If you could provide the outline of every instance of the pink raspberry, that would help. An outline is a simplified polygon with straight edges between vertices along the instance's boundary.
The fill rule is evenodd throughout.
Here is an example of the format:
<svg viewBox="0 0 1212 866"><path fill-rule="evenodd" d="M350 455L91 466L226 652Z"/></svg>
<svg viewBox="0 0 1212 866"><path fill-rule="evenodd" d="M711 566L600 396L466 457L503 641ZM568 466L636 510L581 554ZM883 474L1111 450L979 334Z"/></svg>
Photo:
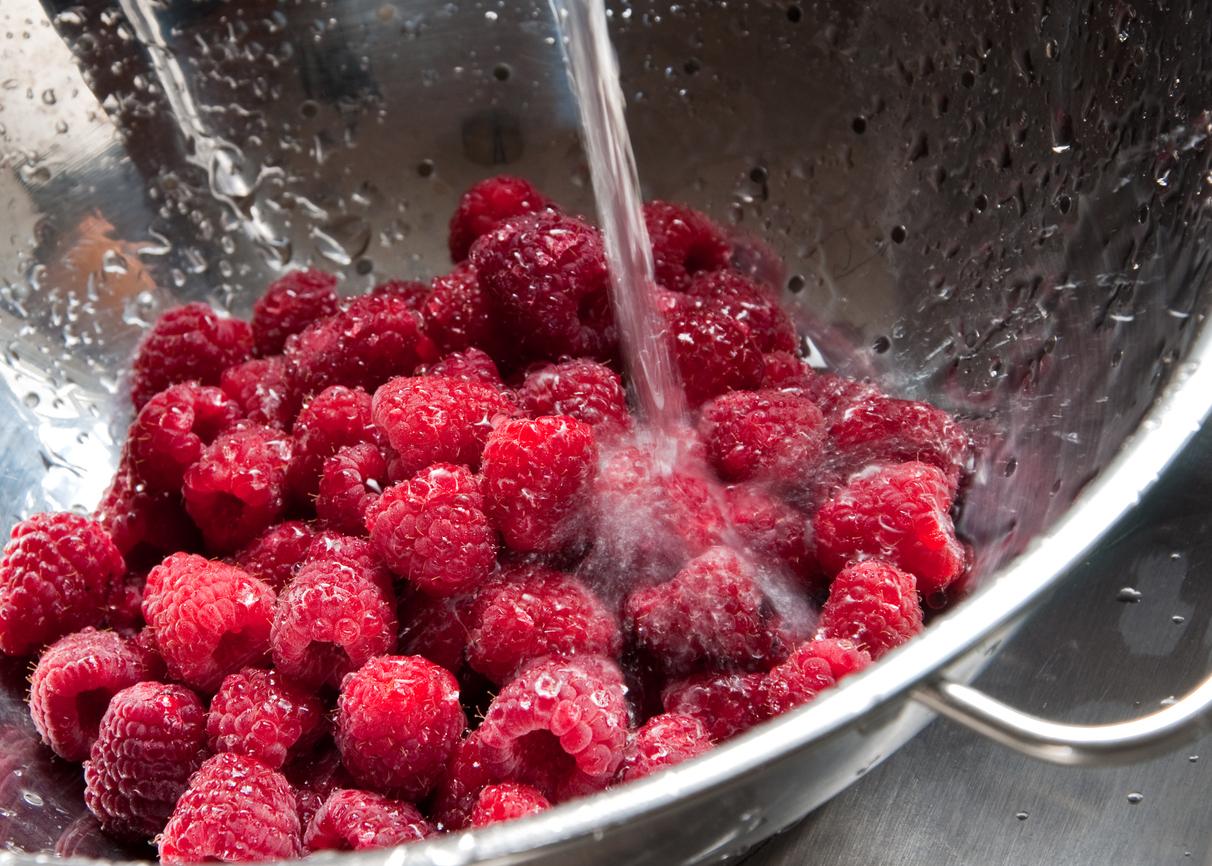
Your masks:
<svg viewBox="0 0 1212 866"><path fill-rule="evenodd" d="M764 376L764 361L756 343L744 325L711 309L699 308L686 304L678 304L666 313L667 333L688 401L696 407L716 396L732 390L751 390L760 387Z"/></svg>
<svg viewBox="0 0 1212 866"><path fill-rule="evenodd" d="M336 741L346 767L361 785L416 801L428 794L442 774L468 723L459 702L458 682L448 671L419 656L382 656L372 660L344 680L337 706Z"/></svg>
<svg viewBox="0 0 1212 866"><path fill-rule="evenodd" d="M449 247L452 260L457 263L466 259L474 242L508 218L539 211L556 209L554 205L528 181L507 175L499 175L477 182L463 194L449 224Z"/></svg>
<svg viewBox="0 0 1212 866"><path fill-rule="evenodd" d="M764 374L761 386L763 389L790 390L805 388L818 374L801 358L789 351L774 351L763 354Z"/></svg>
<svg viewBox="0 0 1212 866"><path fill-rule="evenodd" d="M327 740L320 748L302 754L285 766L282 771L295 790L297 807L301 826L305 828L309 826L313 817L330 794L336 789L353 787L353 781L341 763L340 756L335 747Z"/></svg>
<svg viewBox="0 0 1212 866"><path fill-rule="evenodd" d="M301 832L293 791L282 774L247 756L226 752L210 757L190 779L189 787L177 803L158 843L161 864L190 864L208 862L246 862L295 858L302 855Z"/></svg>
<svg viewBox="0 0 1212 866"><path fill-rule="evenodd" d="M136 409L141 408L152 396L174 384L192 380L204 385L218 385L223 370L247 360L253 352L253 340L250 326L243 321L221 317L205 303L191 303L165 312L140 342L132 368L132 398Z"/></svg>
<svg viewBox="0 0 1212 866"><path fill-rule="evenodd" d="M339 686L344 676L374 657L391 651L395 645L397 628L394 599L384 575L377 574L374 566L357 556L337 553L306 563L278 600L271 638L273 662L279 671L307 687Z"/></svg>
<svg viewBox="0 0 1212 866"><path fill-rule="evenodd" d="M822 455L825 436L825 423L821 411L808 399L793 392L761 391L728 393L716 398L703 406L698 426L699 432L706 444L708 457L720 476L729 481L758 480L793 486L805 482L811 478Z"/></svg>
<svg viewBox="0 0 1212 866"><path fill-rule="evenodd" d="M336 789L330 794L307 825L304 841L309 851L329 850L352 851L391 847L417 841L433 834L435 830L413 805L367 791L352 789Z"/></svg>
<svg viewBox="0 0 1212 866"><path fill-rule="evenodd" d="M799 342L795 328L789 316L780 306L772 290L730 270L718 270L694 275L686 286L686 293L698 299L704 305L727 317L743 324L749 331L757 347L763 352L795 352Z"/></svg>
<svg viewBox="0 0 1212 866"><path fill-rule="evenodd" d="M84 771L86 805L108 833L130 840L149 839L164 828L180 795L186 790L189 778L207 756L203 704L193 692L182 686L142 681L114 694L103 716Z"/></svg>
<svg viewBox="0 0 1212 866"><path fill-rule="evenodd" d="M149 573L143 601L143 617L154 631L158 649L172 678L186 683L204 692L213 692L227 674L263 660L269 651L269 636L275 601L274 592L268 585L236 567L196 555L181 553L172 555Z"/></svg>
<svg viewBox="0 0 1212 866"><path fill-rule="evenodd" d="M186 512L180 494L152 493L130 466L128 456L121 463L94 516L109 535L131 568L149 568L169 553L180 550L195 550L201 547L201 535Z"/></svg>
<svg viewBox="0 0 1212 866"><path fill-rule="evenodd" d="M499 334L491 298L478 279L475 271L468 263L461 263L450 274L434 277L431 292L423 308L428 333L444 352L462 351L474 346L482 348L495 358L501 356L504 343L503 335Z"/></svg>
<svg viewBox="0 0 1212 866"><path fill-rule="evenodd" d="M202 387L190 382L172 386L151 398L139 412L130 429L127 445L131 466L152 492L179 493L185 471L200 458L205 448L242 418L242 411L236 402L227 397L218 387Z"/></svg>
<svg viewBox="0 0 1212 866"><path fill-rule="evenodd" d="M313 269L291 271L272 283L254 305L251 327L257 353L262 356L276 355L282 351L287 339L294 334L299 333L316 321L336 314L340 306L336 292L337 278L333 275Z"/></svg>
<svg viewBox="0 0 1212 866"><path fill-rule="evenodd" d="M220 378L220 386L226 395L237 402L249 420L255 423L281 429L289 429L298 410L299 397L289 379L286 361L282 356L275 356L253 359L225 369Z"/></svg>
<svg viewBox="0 0 1212 866"><path fill-rule="evenodd" d="M818 625L821 636L852 641L876 659L920 632L923 626L923 614L914 576L886 563L875 560L866 560L842 569L833 582Z"/></svg>
<svg viewBox="0 0 1212 866"><path fill-rule="evenodd" d="M459 672L463 667L465 651L468 639L467 629L463 621L469 601L465 597L447 598L435 598L412 590L400 599L400 620L399 653L407 655L420 655L453 672Z"/></svg>
<svg viewBox="0 0 1212 866"><path fill-rule="evenodd" d="M15 524L0 561L0 650L9 655L26 655L43 645L87 626L101 624L105 606L120 585L126 570L122 555L99 523L72 513L41 513Z"/></svg>
<svg viewBox="0 0 1212 866"><path fill-rule="evenodd" d="M404 299L410 308L419 311L423 309L430 292L430 287L425 283L417 280L397 279L389 279L372 287L370 295L391 295Z"/></svg>
<svg viewBox="0 0 1212 866"><path fill-rule="evenodd" d="M475 471L480 467L481 454L495 418L512 414L515 408L498 389L484 384L434 376L392 379L377 390L373 400L373 420L398 455L398 470L405 478L435 463L463 464Z"/></svg>
<svg viewBox="0 0 1212 866"><path fill-rule="evenodd" d="M622 762L630 724L623 677L615 663L605 658L580 654L567 659L547 657L530 662L497 694L477 731L481 761L495 781L515 781L534 786L553 803L605 789L613 781Z"/></svg>
<svg viewBox="0 0 1212 866"><path fill-rule="evenodd" d="M574 218L549 212L512 217L481 237L470 254L479 282L491 299L503 333L510 337L513 357L555 359L562 356L608 358L615 353L617 337L608 295L608 276L601 236L596 229Z"/></svg>
<svg viewBox="0 0 1212 866"><path fill-rule="evenodd" d="M877 557L915 575L920 592L927 596L942 591L962 573L966 565L966 551L957 539L950 514L951 486L943 471L918 461L871 468L853 476L837 497L820 508L815 519L817 554L827 572L835 574L853 560Z"/></svg>
<svg viewBox="0 0 1212 866"><path fill-rule="evenodd" d="M573 576L536 565L526 565L505 569L498 578L477 593L469 618L467 654L470 666L497 684L505 683L523 664L545 655L568 656L581 653L617 658L621 647L621 638L617 618L593 592Z"/></svg>
<svg viewBox="0 0 1212 866"><path fill-rule="evenodd" d="M448 354L433 364L418 368L417 375L431 375L484 384L501 389L505 388L498 366L489 355L480 349L474 347Z"/></svg>
<svg viewBox="0 0 1212 866"><path fill-rule="evenodd" d="M700 673L669 684L662 693L663 706L667 713L686 715L699 720L715 742L723 742L741 733L767 718L758 698L760 689L765 679L765 674L755 673Z"/></svg>
<svg viewBox="0 0 1212 866"><path fill-rule="evenodd" d="M187 512L198 526L209 549L219 552L233 551L247 544L281 518L286 506L286 476L291 457L291 440L280 431L248 423L244 423L216 438L197 461L186 471L182 490Z"/></svg>
<svg viewBox="0 0 1212 866"><path fill-rule="evenodd" d="M388 488L367 513L365 523L372 544L384 563L418 589L430 595L447 596L465 593L486 579L496 563L497 539L484 512L484 502L477 479L465 467L448 464L436 464L420 472L410 480Z"/></svg>
<svg viewBox="0 0 1212 866"><path fill-rule="evenodd" d="M635 734L629 745L621 776L623 781L631 781L690 759L709 750L714 744L705 725L697 717L675 713L664 713L650 718Z"/></svg>
<svg viewBox="0 0 1212 866"><path fill-rule="evenodd" d="M315 535L308 525L300 521L287 521L273 525L247 546L235 554L233 558L235 564L253 576L265 582L276 592L280 592L293 578L306 556Z"/></svg>
<svg viewBox="0 0 1212 866"><path fill-rule="evenodd" d="M815 554L811 524L807 516L791 505L752 484L729 487L725 493L730 524L752 552L781 571L795 578L799 584L810 590L815 590L822 581L821 570Z"/></svg>
<svg viewBox="0 0 1212 866"><path fill-rule="evenodd" d="M693 560L667 582L633 591L625 603L625 625L633 640L673 673L684 673L702 665L748 669L766 666L785 657L788 650L806 636L807 612L792 599L767 594L762 577L751 564L729 548L715 547Z"/></svg>
<svg viewBox="0 0 1212 866"><path fill-rule="evenodd" d="M731 247L724 230L704 214L691 208L662 201L652 201L645 204L643 209L645 221L652 244L657 283L671 290L685 290L694 274L704 271L715 271L727 267L731 256Z"/></svg>
<svg viewBox="0 0 1212 866"><path fill-rule="evenodd" d="M833 422L828 432L833 446L844 454L848 464L856 469L873 462L894 462L917 461L937 466L955 487L966 463L969 440L967 434L949 414L929 404L880 396L874 396L848 405Z"/></svg>
<svg viewBox="0 0 1212 866"><path fill-rule="evenodd" d="M347 534L356 535L364 533L367 513L378 500L388 476L388 466L378 446L370 442L343 447L324 462L315 504L317 516L325 525Z"/></svg>
<svg viewBox="0 0 1212 866"><path fill-rule="evenodd" d="M483 478L487 512L508 547L518 551L558 551L581 535L597 464L598 454L592 427L580 421L566 416L546 416L531 420L521 419L501 423L490 434L483 453Z"/></svg>
<svg viewBox="0 0 1212 866"><path fill-rule="evenodd" d="M765 677L758 691L758 698L764 712L769 716L779 715L813 699L818 693L833 686L844 677L862 670L871 663L871 655L848 640L819 639L806 642L796 649L786 661L774 667Z"/></svg>
<svg viewBox="0 0 1212 866"><path fill-rule="evenodd" d="M324 462L343 447L377 440L377 434L372 419L370 395L361 388L336 385L326 389L310 400L297 416L293 428L294 444L291 462L288 472L288 483L293 494L301 501L313 500L317 493Z"/></svg>
<svg viewBox="0 0 1212 866"><path fill-rule="evenodd" d="M88 628L61 638L47 648L38 661L30 681L30 711L35 726L43 741L58 755L68 761L80 762L86 759L97 736L102 716L114 694L151 676L153 667L146 653L115 633Z"/></svg>
<svg viewBox="0 0 1212 866"><path fill-rule="evenodd" d="M326 732L325 707L319 697L288 681L277 671L249 668L226 677L211 701L205 728L213 752L232 752L254 758L274 769L280 769L289 757L302 753Z"/></svg>
<svg viewBox="0 0 1212 866"><path fill-rule="evenodd" d="M598 438L616 436L631 429L632 422L620 376L605 365L586 359L577 359L556 364L545 365L528 373L519 393L521 404L526 413L532 417L562 415L571 417L590 425Z"/></svg>
<svg viewBox="0 0 1212 866"><path fill-rule="evenodd" d="M511 782L485 786L480 792L470 818L471 827L483 827L493 824L517 819L541 812L550 807L550 802L536 789L528 785Z"/></svg>

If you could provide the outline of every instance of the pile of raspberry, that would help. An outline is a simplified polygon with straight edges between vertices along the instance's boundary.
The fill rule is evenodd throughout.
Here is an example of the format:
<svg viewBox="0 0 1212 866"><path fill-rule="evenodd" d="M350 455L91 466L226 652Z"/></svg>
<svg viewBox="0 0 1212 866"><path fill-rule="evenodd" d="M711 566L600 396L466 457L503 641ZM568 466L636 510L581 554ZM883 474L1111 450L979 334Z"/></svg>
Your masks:
<svg viewBox="0 0 1212 866"><path fill-rule="evenodd" d="M695 418L673 467L658 462L652 436L632 413L613 317L601 233L518 178L494 177L466 192L449 226L453 270L429 282L389 281L358 297L341 297L337 277L312 270L290 272L269 287L246 323L195 302L166 312L139 345L130 380L135 414L115 478L95 514L41 513L17 524L0 563L0 652L37 658L28 698L33 721L47 746L65 760L83 763L87 805L107 834L156 847L162 862L248 861L395 845L520 817L668 768L812 698L901 644L923 628L923 610L952 598L971 558L951 519L970 458L968 435L947 413L808 366L776 289L742 267L726 232L698 211L659 201L645 207L667 337Z"/></svg>

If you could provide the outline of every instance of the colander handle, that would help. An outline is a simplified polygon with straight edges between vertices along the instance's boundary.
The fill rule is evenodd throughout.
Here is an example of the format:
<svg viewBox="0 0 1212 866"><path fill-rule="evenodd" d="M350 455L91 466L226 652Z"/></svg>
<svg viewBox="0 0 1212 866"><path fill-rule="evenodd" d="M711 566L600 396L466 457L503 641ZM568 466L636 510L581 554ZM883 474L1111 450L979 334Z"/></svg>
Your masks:
<svg viewBox="0 0 1212 866"><path fill-rule="evenodd" d="M1064 765L1105 765L1134 762L1158 754L1186 741L1193 740L1212 725L1212 675L1190 692L1162 709L1136 719L1114 723L1089 725L1057 723L1022 712L973 687L941 678L917 687L913 693L914 699L938 713L984 736L1019 752L1052 763Z"/></svg>

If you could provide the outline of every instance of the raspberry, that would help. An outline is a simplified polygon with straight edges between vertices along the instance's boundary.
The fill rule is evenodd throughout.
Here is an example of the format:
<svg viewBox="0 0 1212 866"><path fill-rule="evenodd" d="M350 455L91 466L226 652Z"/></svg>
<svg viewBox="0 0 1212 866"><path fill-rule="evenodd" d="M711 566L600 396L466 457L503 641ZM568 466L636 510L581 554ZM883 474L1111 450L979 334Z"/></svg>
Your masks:
<svg viewBox="0 0 1212 866"><path fill-rule="evenodd" d="M315 505L318 518L331 528L352 535L362 534L365 530L366 513L377 500L388 475L388 467L378 446L370 441L342 448L324 462Z"/></svg>
<svg viewBox="0 0 1212 866"><path fill-rule="evenodd" d="M643 215L652 244L656 281L670 290L684 290L694 274L703 271L714 271L728 266L731 253L730 245L723 229L704 214L690 208L661 201L650 201L643 206Z"/></svg>
<svg viewBox="0 0 1212 866"><path fill-rule="evenodd" d="M272 526L247 546L233 556L235 564L253 576L265 582L276 592L280 592L292 579L305 558L314 537L312 529L302 521L288 521Z"/></svg>
<svg viewBox="0 0 1212 866"><path fill-rule="evenodd" d="M435 463L465 464L474 471L480 467L481 454L495 418L512 414L514 408L498 389L483 384L436 376L392 379L375 392L373 403L373 420L398 455L398 470L405 478Z"/></svg>
<svg viewBox="0 0 1212 866"><path fill-rule="evenodd" d="M522 419L503 422L492 431L483 451L483 477L487 513L500 532L506 545L517 551L556 552L583 533L583 520L597 466L597 450L592 428L581 421L565 416L546 416L531 420Z"/></svg>
<svg viewBox="0 0 1212 866"><path fill-rule="evenodd" d="M679 303L666 313L669 339L688 401L695 407L714 397L731 390L751 390L760 386L764 376L763 357L745 325L712 310Z"/></svg>
<svg viewBox="0 0 1212 866"><path fill-rule="evenodd" d="M0 651L10 655L26 655L46 643L90 625L99 625L104 615L104 607L120 585L126 569L121 554L99 523L72 513L41 513L20 522L14 527L0 563Z"/></svg>
<svg viewBox="0 0 1212 866"><path fill-rule="evenodd" d="M301 827L306 828L314 815L332 791L341 788L352 787L354 783L341 763L339 754L332 742L326 740L321 748L304 753L284 767L282 771L295 790L297 804Z"/></svg>
<svg viewBox="0 0 1212 866"><path fill-rule="evenodd" d="M761 386L764 389L792 390L807 387L811 381L819 375L801 358L789 351L774 351L763 354L764 374Z"/></svg>
<svg viewBox="0 0 1212 866"><path fill-rule="evenodd" d="M212 752L232 752L254 758L274 769L280 769L290 756L301 753L325 732L325 707L318 697L287 681L279 672L250 668L225 678L210 704L206 722L206 730Z"/></svg>
<svg viewBox="0 0 1212 866"><path fill-rule="evenodd" d="M567 659L549 656L530 663L496 695L477 731L481 761L495 781L515 781L534 786L553 803L604 789L613 781L622 761L630 723L623 676L613 661L595 656L580 655Z"/></svg>
<svg viewBox="0 0 1212 866"><path fill-rule="evenodd" d="M478 734L474 731L457 745L450 761L436 788L431 811L432 816L445 831L456 831L467 827L477 802L479 792L495 778L493 772L484 764Z"/></svg>
<svg viewBox="0 0 1212 866"><path fill-rule="evenodd" d="M400 623L399 650L401 654L422 656L454 673L462 669L468 636L463 620L464 608L468 603L466 598L435 598L413 591L402 597L400 604Z"/></svg>
<svg viewBox="0 0 1212 866"><path fill-rule="evenodd" d="M747 328L760 352L795 352L799 341L795 328L786 312L781 308L771 290L731 270L718 270L696 274L686 286L686 293L698 299L706 306L726 317L741 323Z"/></svg>
<svg viewBox="0 0 1212 866"><path fill-rule="evenodd" d="M190 777L206 757L203 704L193 692L182 686L142 681L114 694L102 718L95 742L84 765L85 803L108 833L130 839L150 838L162 830Z"/></svg>
<svg viewBox="0 0 1212 866"><path fill-rule="evenodd" d="M833 582L818 625L821 636L852 641L876 659L920 632L923 626L923 612L918 598L917 583L914 576L879 560L866 560L842 569Z"/></svg>
<svg viewBox="0 0 1212 866"><path fill-rule="evenodd" d="M562 356L608 358L615 353L617 337L608 296L608 276L601 237L596 229L574 218L548 212L515 217L494 228L476 243L470 257L480 283L491 299L503 332L508 334L517 358L558 358Z"/></svg>
<svg viewBox="0 0 1212 866"><path fill-rule="evenodd" d="M651 718L637 731L629 745L621 776L623 781L631 781L697 756L709 750L714 745L705 725L696 717L675 713L664 713Z"/></svg>
<svg viewBox="0 0 1212 866"><path fill-rule="evenodd" d="M328 850L351 851L391 847L419 840L433 834L435 830L413 805L366 791L351 789L339 789L332 791L308 824L304 839L308 851Z"/></svg>
<svg viewBox="0 0 1212 866"><path fill-rule="evenodd" d="M182 489L186 510L199 528L209 549L220 552L232 551L249 543L272 524L280 519L285 509L286 472L291 458L291 441L281 431L247 423L217 437L185 474Z"/></svg>
<svg viewBox="0 0 1212 866"><path fill-rule="evenodd" d="M762 668L784 657L789 647L805 636L807 614L788 599L783 603L787 616L777 610L774 601L764 590L762 579L753 566L730 548L714 547L690 562L668 582L634 591L625 603L625 626L635 642L663 664L667 672L684 673L703 664L725 668Z"/></svg>
<svg viewBox="0 0 1212 866"><path fill-rule="evenodd" d="M139 412L130 429L127 446L131 466L152 492L180 492L185 471L200 458L203 451L220 434L235 424L243 414L239 405L217 388L200 386L191 382L172 386L151 398Z"/></svg>
<svg viewBox="0 0 1212 866"><path fill-rule="evenodd" d="M801 388L804 394L815 402L827 419L834 420L838 414L854 404L870 398L882 396L876 387L869 382L843 377L833 373L815 372Z"/></svg>
<svg viewBox="0 0 1212 866"><path fill-rule="evenodd" d="M953 487L957 484L967 456L968 436L949 414L929 404L880 396L873 396L849 405L837 416L828 432L833 445L844 454L848 464L856 469L873 462L895 462L918 461L936 466L946 474Z"/></svg>
<svg viewBox="0 0 1212 866"><path fill-rule="evenodd" d="M566 415L591 425L597 437L615 436L629 430L632 424L625 395L619 375L604 365L587 359L579 359L556 364L546 365L529 373L519 393L521 405L528 415L535 417L546 415Z"/></svg>
<svg viewBox="0 0 1212 866"><path fill-rule="evenodd" d="M301 501L313 500L317 493L324 462L343 447L376 440L377 434L372 421L370 395L363 389L336 385L326 389L310 400L297 416L293 426L294 448L288 475L288 483L293 494Z"/></svg>
<svg viewBox="0 0 1212 866"><path fill-rule="evenodd" d="M391 651L396 641L395 601L390 592L389 584L372 565L354 555L335 553L304 565L279 599L271 637L273 662L276 668L301 684L312 687L323 685L339 686L344 676L360 667L373 657Z"/></svg>
<svg viewBox="0 0 1212 866"><path fill-rule="evenodd" d="M917 462L872 467L855 475L837 497L820 508L815 519L816 542L819 560L828 573L835 574L853 560L874 557L881 558L917 577L919 590L926 596L942 591L961 574L966 564L966 552L958 540L948 510L951 503L951 490L948 478L936 467Z"/></svg>
<svg viewBox="0 0 1212 866"><path fill-rule="evenodd" d="M161 863L242 862L294 858L302 855L300 823L291 786L281 774L252 758L232 753L222 753L209 758L190 779L189 787L177 803L158 843Z"/></svg>
<svg viewBox="0 0 1212 866"><path fill-rule="evenodd" d="M367 513L365 522L373 547L386 565L421 591L437 597L465 593L488 577L496 563L497 545L496 537L484 512L484 503L477 480L466 468L449 464L437 464L422 471L410 480L388 488Z"/></svg>
<svg viewBox="0 0 1212 866"><path fill-rule="evenodd" d="M480 792L470 818L471 827L482 827L501 822L513 820L537 813L549 808L551 804L538 790L528 785L509 782L485 786Z"/></svg>
<svg viewBox="0 0 1212 866"><path fill-rule="evenodd" d="M391 594L393 590L392 577L382 565L375 554L369 542L364 538L343 535L332 530L326 529L316 533L306 555L307 564L319 561L332 561L355 570L361 578L369 581L386 593Z"/></svg>
<svg viewBox="0 0 1212 866"><path fill-rule="evenodd" d="M662 692L662 702L666 712L693 717L703 724L711 738L717 742L722 742L743 732L767 717L757 697L766 675L754 673L697 674L669 684Z"/></svg>
<svg viewBox="0 0 1212 866"><path fill-rule="evenodd" d="M257 355L266 356L280 354L288 337L300 332L316 321L337 314L340 304L336 293L337 279L334 275L312 269L291 271L272 283L254 305L251 327Z"/></svg>
<svg viewBox="0 0 1212 866"><path fill-rule="evenodd" d="M144 581L144 576L128 574L127 578L116 585L106 605L105 624L124 637L128 637L139 631L144 625L141 612Z"/></svg>
<svg viewBox="0 0 1212 866"><path fill-rule="evenodd" d="M441 376L471 382L476 382L501 389L505 388L498 366L488 354L477 348L469 348L446 355L433 364L418 369L417 375Z"/></svg>
<svg viewBox="0 0 1212 866"><path fill-rule="evenodd" d="M510 217L551 209L556 207L526 180L506 175L499 175L478 182L463 194L449 224L449 247L452 261L460 262L466 259L474 242Z"/></svg>
<svg viewBox="0 0 1212 866"><path fill-rule="evenodd" d="M785 573L795 578L805 588L815 590L822 577L815 553L810 522L805 515L792 506L753 485L737 485L726 489L725 495L730 523L750 550Z"/></svg>
<svg viewBox="0 0 1212 866"><path fill-rule="evenodd" d="M289 379L286 361L281 355L262 358L256 358L224 370L220 378L220 386L225 393L239 404L248 419L255 423L282 429L289 429L298 409L299 398Z"/></svg>
<svg viewBox="0 0 1212 866"><path fill-rule="evenodd" d="M620 650L621 640L617 618L590 590L574 577L538 565L528 565L505 570L498 579L477 592L469 618L467 655L470 666L497 684L505 683L523 664L545 655L568 656L579 653L616 657Z"/></svg>
<svg viewBox="0 0 1212 866"><path fill-rule="evenodd" d="M448 671L419 656L382 656L372 660L343 681L336 711L336 742L346 767L360 784L414 801L426 795L440 778L466 726L466 718L459 702L458 682Z"/></svg>
<svg viewBox="0 0 1212 866"><path fill-rule="evenodd" d="M132 399L136 409L141 408L152 396L174 384L194 380L203 385L218 385L221 373L227 368L247 360L253 352L253 340L250 326L243 321L221 317L205 303L191 303L165 312L140 343L132 367Z"/></svg>
<svg viewBox="0 0 1212 866"><path fill-rule="evenodd" d="M78 762L86 759L98 732L102 716L114 694L149 677L152 672L148 656L131 643L114 633L87 628L62 638L47 648L40 658L31 678L29 702L33 722L43 741L58 755L66 760Z"/></svg>
<svg viewBox="0 0 1212 866"><path fill-rule="evenodd" d="M703 406L698 426L700 435L706 443L708 457L720 476L729 481L759 480L794 485L810 480L822 454L825 432L823 415L815 404L794 392L764 391L726 393Z"/></svg>
<svg viewBox="0 0 1212 866"><path fill-rule="evenodd" d="M195 550L201 547L201 534L185 511L180 494L157 494L148 490L146 484L137 477L126 458L122 460L112 482L97 508L95 518L108 533L130 567L142 569L155 564L167 554L179 550Z"/></svg>
<svg viewBox="0 0 1212 866"><path fill-rule="evenodd" d="M458 265L450 274L434 277L431 292L423 308L428 333L444 352L455 352L478 346L497 358L502 354L503 340L498 332L491 298L478 279L475 271L468 263Z"/></svg>
<svg viewBox="0 0 1212 866"><path fill-rule="evenodd" d="M430 293L430 287L423 282L415 280L395 279L390 279L375 286L371 291L370 295L390 295L403 299L410 309L419 311L423 309Z"/></svg>
<svg viewBox="0 0 1212 866"><path fill-rule="evenodd" d="M171 677L205 692L213 692L227 674L264 659L269 649L269 635L275 600L274 593L269 586L236 567L196 555L182 553L172 555L149 573L143 601L144 618L155 633L156 644Z"/></svg>
<svg viewBox="0 0 1212 866"><path fill-rule="evenodd" d="M862 670L871 663L871 655L848 640L819 639L806 642L795 650L786 661L774 667L765 677L758 691L758 698L764 712L769 716L778 715L809 701L822 691L833 686L844 677Z"/></svg>

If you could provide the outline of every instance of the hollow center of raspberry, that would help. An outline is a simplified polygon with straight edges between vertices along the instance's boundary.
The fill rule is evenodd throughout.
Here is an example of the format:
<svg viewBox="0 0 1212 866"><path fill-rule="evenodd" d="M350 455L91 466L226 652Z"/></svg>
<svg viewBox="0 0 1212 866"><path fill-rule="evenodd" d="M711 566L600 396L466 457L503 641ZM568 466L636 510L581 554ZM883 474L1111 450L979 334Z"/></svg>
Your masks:
<svg viewBox="0 0 1212 866"><path fill-rule="evenodd" d="M98 733L101 719L113 695L111 690L104 688L96 688L79 693L75 699L77 717L79 726L88 739L94 739Z"/></svg>
<svg viewBox="0 0 1212 866"><path fill-rule="evenodd" d="M524 735L515 742L515 753L518 759L518 765L531 783L542 791L554 793L560 787L561 783L573 776L578 769L575 759L563 749L557 737L547 730L538 730Z"/></svg>
<svg viewBox="0 0 1212 866"><path fill-rule="evenodd" d="M336 675L355 667L345 649L337 644L325 641L313 641L308 647L307 653L314 670L325 680L331 681Z"/></svg>
<svg viewBox="0 0 1212 866"><path fill-rule="evenodd" d="M221 637L214 654L214 660L218 670L234 670L240 668L256 654L257 647L264 640L244 630L228 631Z"/></svg>

